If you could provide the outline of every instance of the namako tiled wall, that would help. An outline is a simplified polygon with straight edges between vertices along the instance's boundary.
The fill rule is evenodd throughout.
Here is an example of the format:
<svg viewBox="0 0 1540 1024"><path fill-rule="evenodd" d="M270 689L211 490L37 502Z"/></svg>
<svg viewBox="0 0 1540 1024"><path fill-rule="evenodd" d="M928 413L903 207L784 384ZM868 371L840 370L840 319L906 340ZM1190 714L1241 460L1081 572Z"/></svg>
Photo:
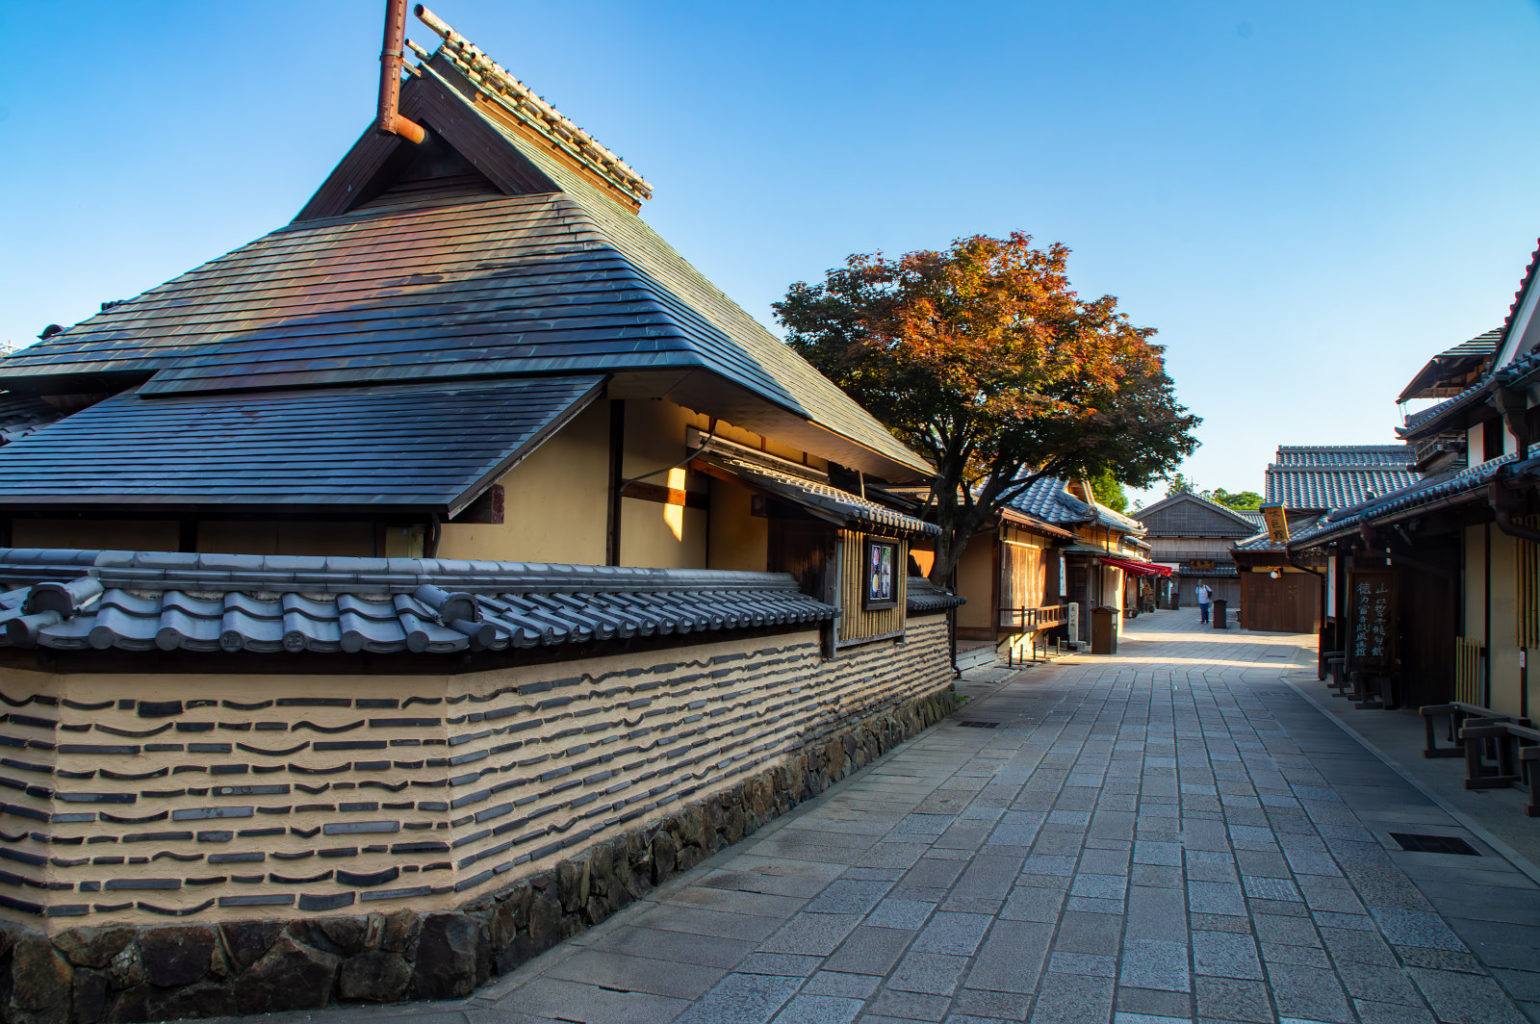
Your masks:
<svg viewBox="0 0 1540 1024"><path fill-rule="evenodd" d="M285 917L312 913L455 907L744 778L828 732L951 685L946 618L933 615L911 621L903 640L873 643L822 660L818 633L808 631L454 675L238 675L222 675L56 674L0 669L0 917L51 930L97 923Z"/></svg>

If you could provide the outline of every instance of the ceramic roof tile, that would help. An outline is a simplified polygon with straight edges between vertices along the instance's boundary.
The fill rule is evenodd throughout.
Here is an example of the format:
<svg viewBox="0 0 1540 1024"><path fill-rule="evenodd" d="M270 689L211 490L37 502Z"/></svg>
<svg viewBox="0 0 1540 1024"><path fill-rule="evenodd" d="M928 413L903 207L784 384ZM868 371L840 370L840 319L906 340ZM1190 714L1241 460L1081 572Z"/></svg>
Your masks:
<svg viewBox="0 0 1540 1024"><path fill-rule="evenodd" d="M1088 504L1068 492L1063 478L1043 477L1035 481L1006 504L1022 513L1055 525L1096 523L1131 534L1143 534L1145 530L1143 524L1098 503Z"/></svg>
<svg viewBox="0 0 1540 1024"><path fill-rule="evenodd" d="M836 610L802 593L788 574L412 559L259 558L257 564L213 555L177 554L162 558L124 557L141 553L0 550L0 579L29 584L0 593L0 645L75 650L373 653L445 653L579 644L612 639L732 631L763 627L808 626L834 618ZM53 582L88 578L100 583L64 613L37 610L38 595ZM167 579L166 569L203 573L200 587L190 591Z"/></svg>
<svg viewBox="0 0 1540 1024"><path fill-rule="evenodd" d="M933 613L950 609L966 603L966 599L950 591L931 582L928 578L910 576L907 581L906 609L909 615Z"/></svg>
<svg viewBox="0 0 1540 1024"><path fill-rule="evenodd" d="M1267 502L1282 504L1286 509L1323 511L1355 505L1373 496L1389 493L1415 482L1418 478L1411 468L1413 453L1407 445L1369 445L1365 446L1279 446L1274 462L1266 469L1265 497Z"/></svg>
<svg viewBox="0 0 1540 1024"><path fill-rule="evenodd" d="M144 504L367 505L373 508L433 508L452 515L493 482L503 469L587 405L603 380L589 376L215 394L148 398L131 391L102 402L0 449L0 507L24 505Z"/></svg>
<svg viewBox="0 0 1540 1024"><path fill-rule="evenodd" d="M1351 507L1338 510L1320 520L1309 530L1292 531L1289 546L1307 548L1355 531L1362 525L1411 511L1443 499L1458 498L1481 499L1480 489L1499 476L1540 474L1540 456L1521 461L1515 453L1461 469L1428 477L1397 491Z"/></svg>

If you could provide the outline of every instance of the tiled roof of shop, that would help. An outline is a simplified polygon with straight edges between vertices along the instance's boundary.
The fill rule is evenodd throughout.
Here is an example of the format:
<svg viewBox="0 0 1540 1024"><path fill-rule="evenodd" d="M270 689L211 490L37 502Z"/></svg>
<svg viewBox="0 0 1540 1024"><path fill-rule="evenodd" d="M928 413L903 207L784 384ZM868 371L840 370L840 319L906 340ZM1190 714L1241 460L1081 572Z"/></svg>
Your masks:
<svg viewBox="0 0 1540 1024"><path fill-rule="evenodd" d="M471 501L519 458L587 405L602 384L603 377L583 376L275 391L246 394L215 393L145 399L132 389L0 448L0 506L170 503L192 505L246 503L293 506L364 505L377 509L429 509L452 515Z"/></svg>
<svg viewBox="0 0 1540 1024"><path fill-rule="evenodd" d="M144 395L463 377L701 370L915 473L929 472L924 461L705 278L637 217L579 173L493 115L494 103L475 101L480 86L449 60L434 59L403 85L402 109L478 164L458 178L403 184L338 215L304 218L0 361L0 380L109 372L147 377ZM371 135L361 140L333 177L360 154L376 154L382 167L396 143Z"/></svg>
<svg viewBox="0 0 1540 1024"><path fill-rule="evenodd" d="M947 610L966 603L966 599L931 582L928 578L910 576L907 581L907 593L906 608L909 615L928 614Z"/></svg>
<svg viewBox="0 0 1540 1024"><path fill-rule="evenodd" d="M831 620L837 610L801 593L787 574L626 568L448 560L248 556L114 551L0 550L0 578L15 589L0 593L0 646L70 650L178 650L211 652L432 653L559 646L617 639L803 625Z"/></svg>
<svg viewBox="0 0 1540 1024"><path fill-rule="evenodd" d="M1096 523L1127 533L1142 535L1145 531L1143 524L1098 503L1089 504L1068 493L1064 479L1044 477L1035 481L1008 502L1009 506L1024 514L1037 518L1054 525Z"/></svg>
<svg viewBox="0 0 1540 1024"><path fill-rule="evenodd" d="M1279 445L1272 467L1281 468L1353 469L1370 467L1389 468L1400 468L1410 464L1412 457L1410 449L1404 444L1328 446L1299 446Z"/></svg>
<svg viewBox="0 0 1540 1024"><path fill-rule="evenodd" d="M1407 445L1370 445L1366 446L1279 446L1274 463L1266 467L1265 498L1268 503L1279 503L1288 509L1328 510L1357 504L1374 495L1389 493L1416 481L1417 475L1411 469L1413 454Z"/></svg>
<svg viewBox="0 0 1540 1024"><path fill-rule="evenodd" d="M60 418L63 414L51 405L34 396L0 391L0 445L8 444Z"/></svg>
<svg viewBox="0 0 1540 1024"><path fill-rule="evenodd" d="M715 467L749 485L803 506L823 518L854 528L872 528L909 535L939 535L939 526L833 486L825 476L814 470L732 445L710 442L695 456L699 461Z"/></svg>
<svg viewBox="0 0 1540 1024"><path fill-rule="evenodd" d="M1357 530L1361 525L1412 511L1442 499L1467 497L1471 500L1481 500L1479 490L1498 476L1540 475L1540 456L1520 462L1516 454L1511 454L1452 472L1429 477L1403 489L1350 508L1341 509L1322 519L1309 531L1292 531L1289 547L1307 548Z"/></svg>

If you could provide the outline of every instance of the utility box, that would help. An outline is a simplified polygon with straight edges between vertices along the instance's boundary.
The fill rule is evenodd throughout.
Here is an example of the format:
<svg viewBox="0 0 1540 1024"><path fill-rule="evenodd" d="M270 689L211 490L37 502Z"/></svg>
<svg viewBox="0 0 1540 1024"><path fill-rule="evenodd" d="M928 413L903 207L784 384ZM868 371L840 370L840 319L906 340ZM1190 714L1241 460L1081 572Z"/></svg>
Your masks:
<svg viewBox="0 0 1540 1024"><path fill-rule="evenodd" d="M1092 609L1092 654L1116 654L1117 644L1117 609L1109 607L1102 606Z"/></svg>
<svg viewBox="0 0 1540 1024"><path fill-rule="evenodd" d="M1223 599L1217 599L1213 602L1212 613L1212 618L1214 629L1227 629L1227 601Z"/></svg>

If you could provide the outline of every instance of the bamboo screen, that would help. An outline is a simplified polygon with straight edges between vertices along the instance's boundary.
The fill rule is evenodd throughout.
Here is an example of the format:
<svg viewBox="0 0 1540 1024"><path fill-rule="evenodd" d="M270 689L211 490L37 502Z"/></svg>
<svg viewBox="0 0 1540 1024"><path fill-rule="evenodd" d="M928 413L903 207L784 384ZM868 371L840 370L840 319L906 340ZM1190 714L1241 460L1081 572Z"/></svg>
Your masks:
<svg viewBox="0 0 1540 1024"><path fill-rule="evenodd" d="M844 531L841 535L841 558L839 642L843 644L898 634L903 630L905 623L905 605L907 598L907 577L908 541L898 539L894 570L894 592L897 604L893 608L864 610L866 534L853 531Z"/></svg>
<svg viewBox="0 0 1540 1024"><path fill-rule="evenodd" d="M1534 648L1540 645L1540 545L1530 541L1515 539L1517 550L1516 595L1516 642L1520 648ZM1517 522L1532 529L1540 526L1540 516L1515 517Z"/></svg>
<svg viewBox="0 0 1540 1024"><path fill-rule="evenodd" d="M1463 637L1456 637L1455 658L1455 700L1461 702L1478 706L1483 704L1482 668L1483 646L1480 642L1468 640Z"/></svg>

